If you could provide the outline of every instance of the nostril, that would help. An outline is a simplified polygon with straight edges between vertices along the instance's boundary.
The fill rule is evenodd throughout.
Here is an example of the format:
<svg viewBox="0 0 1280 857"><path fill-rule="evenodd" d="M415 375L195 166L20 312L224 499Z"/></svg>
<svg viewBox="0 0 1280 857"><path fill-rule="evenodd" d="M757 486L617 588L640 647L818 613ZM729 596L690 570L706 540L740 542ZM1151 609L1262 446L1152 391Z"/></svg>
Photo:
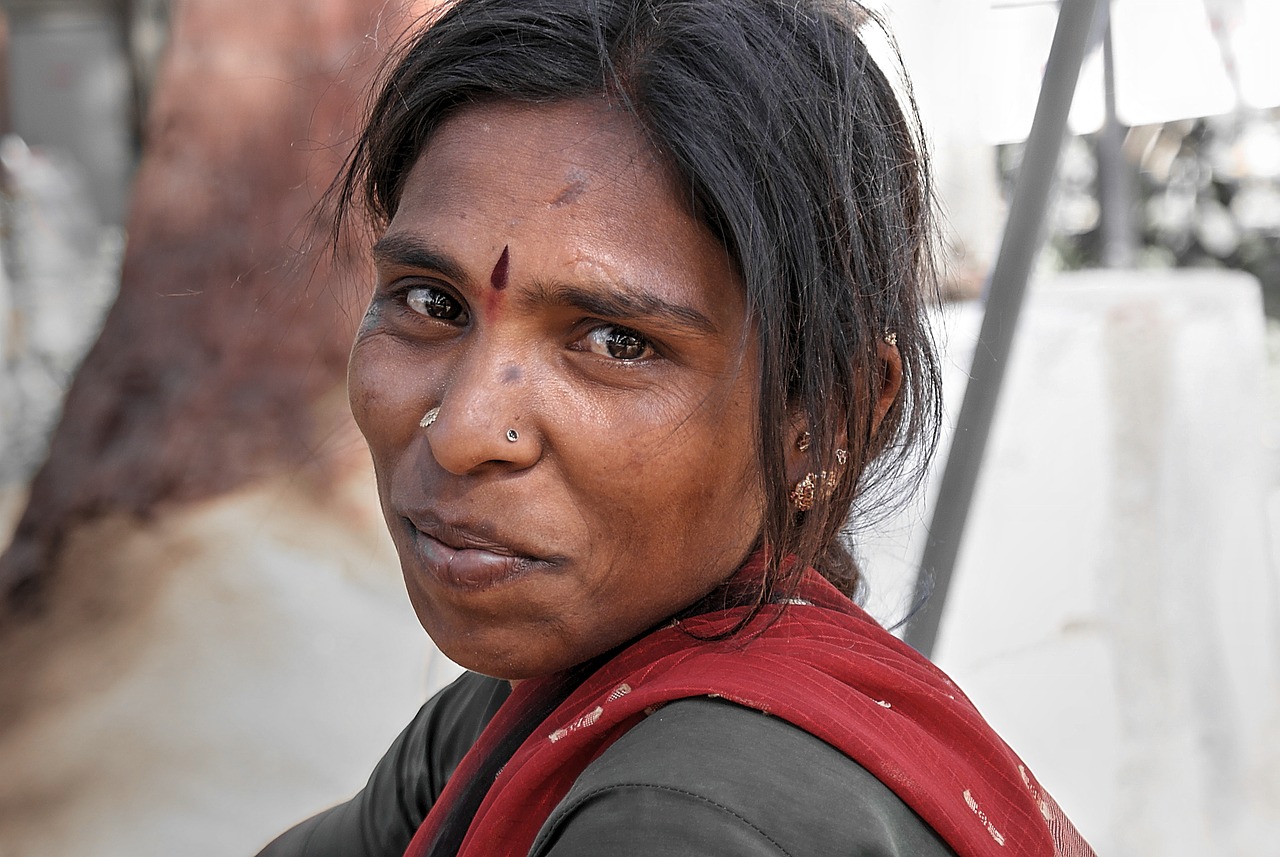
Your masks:
<svg viewBox="0 0 1280 857"><path fill-rule="evenodd" d="M419 422L428 453L443 470L456 475L471 474L494 467L523 469L532 466L541 458L542 449L535 426L521 424L523 409L493 406L498 403L487 400L482 403L450 400L428 411Z"/></svg>

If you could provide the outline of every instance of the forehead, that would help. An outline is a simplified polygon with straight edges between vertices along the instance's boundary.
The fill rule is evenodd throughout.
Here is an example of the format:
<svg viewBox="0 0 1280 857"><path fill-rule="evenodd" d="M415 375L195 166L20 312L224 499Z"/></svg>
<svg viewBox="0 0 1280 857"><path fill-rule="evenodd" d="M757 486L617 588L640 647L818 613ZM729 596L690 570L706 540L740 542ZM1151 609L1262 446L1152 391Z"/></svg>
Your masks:
<svg viewBox="0 0 1280 857"><path fill-rule="evenodd" d="M687 185L649 143L634 117L598 98L533 105L499 102L470 106L454 114L434 133L409 175L388 235L406 234L457 259L474 277L487 279L491 268L509 246L513 280L588 280L641 286L656 297L691 305L719 316L725 330L741 330L744 297L735 269L726 250L692 212Z"/></svg>
<svg viewBox="0 0 1280 857"><path fill-rule="evenodd" d="M603 99L589 98L538 104L498 101L472 105L453 112L429 138L413 171L438 172L432 168L443 164L456 180L491 181L495 171L517 178L519 183L508 186L510 191L533 190L538 184L557 185L557 193L549 202L557 206L575 202L588 192L618 195L617 202L645 201L692 216L678 188L677 174L649 143L634 116ZM448 186L437 186L439 191L447 191Z"/></svg>

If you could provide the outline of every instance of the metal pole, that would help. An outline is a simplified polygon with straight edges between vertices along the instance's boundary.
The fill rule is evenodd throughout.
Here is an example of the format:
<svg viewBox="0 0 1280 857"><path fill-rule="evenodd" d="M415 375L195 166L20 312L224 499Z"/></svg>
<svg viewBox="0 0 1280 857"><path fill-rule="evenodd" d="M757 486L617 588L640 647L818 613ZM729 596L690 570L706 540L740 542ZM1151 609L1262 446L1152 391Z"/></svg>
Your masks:
<svg viewBox="0 0 1280 857"><path fill-rule="evenodd" d="M1101 13L1104 17L1102 50L1103 55L1106 119L1098 141L1098 193L1100 204L1102 251L1103 266L1111 268L1132 268L1136 254L1132 215L1132 185L1123 154L1123 146L1126 130L1120 123L1117 114L1110 0L1101 0Z"/></svg>
<svg viewBox="0 0 1280 857"><path fill-rule="evenodd" d="M1101 0L1061 0L1059 16L1024 157L1016 183L997 260L991 278L984 317L961 410L944 471L917 582L915 603L922 605L908 623L905 639L927 657L932 652L979 472L1025 290L1041 245L1049 201L1072 101Z"/></svg>

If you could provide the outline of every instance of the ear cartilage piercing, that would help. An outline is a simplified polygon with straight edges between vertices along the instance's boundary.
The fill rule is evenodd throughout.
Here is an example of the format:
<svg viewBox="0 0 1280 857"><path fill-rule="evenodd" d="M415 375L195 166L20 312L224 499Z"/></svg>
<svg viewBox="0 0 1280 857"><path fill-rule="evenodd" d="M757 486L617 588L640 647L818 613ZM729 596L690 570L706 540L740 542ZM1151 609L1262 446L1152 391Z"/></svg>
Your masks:
<svg viewBox="0 0 1280 857"><path fill-rule="evenodd" d="M440 412L440 407L438 406L428 410L418 425L422 428L429 428L437 419Z"/></svg>
<svg viewBox="0 0 1280 857"><path fill-rule="evenodd" d="M517 432L513 427L512 429L508 429L505 436L508 441L514 443L518 441L519 437Z"/></svg>
<svg viewBox="0 0 1280 857"><path fill-rule="evenodd" d="M883 336L884 343L890 346L897 347L898 335L896 331L886 331Z"/></svg>
<svg viewBox="0 0 1280 857"><path fill-rule="evenodd" d="M797 441L797 447L799 452L803 453L808 451L810 447L811 441L810 432L804 431Z"/></svg>

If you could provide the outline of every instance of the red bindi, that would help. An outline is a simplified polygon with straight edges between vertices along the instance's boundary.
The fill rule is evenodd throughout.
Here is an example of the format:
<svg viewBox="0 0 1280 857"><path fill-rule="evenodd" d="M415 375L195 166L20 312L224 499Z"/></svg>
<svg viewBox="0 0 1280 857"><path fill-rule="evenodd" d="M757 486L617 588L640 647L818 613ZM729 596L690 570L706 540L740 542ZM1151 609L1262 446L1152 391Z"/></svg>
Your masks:
<svg viewBox="0 0 1280 857"><path fill-rule="evenodd" d="M504 249L491 274L491 284L495 290L500 291L506 288L508 282L509 260L509 246L504 246Z"/></svg>

